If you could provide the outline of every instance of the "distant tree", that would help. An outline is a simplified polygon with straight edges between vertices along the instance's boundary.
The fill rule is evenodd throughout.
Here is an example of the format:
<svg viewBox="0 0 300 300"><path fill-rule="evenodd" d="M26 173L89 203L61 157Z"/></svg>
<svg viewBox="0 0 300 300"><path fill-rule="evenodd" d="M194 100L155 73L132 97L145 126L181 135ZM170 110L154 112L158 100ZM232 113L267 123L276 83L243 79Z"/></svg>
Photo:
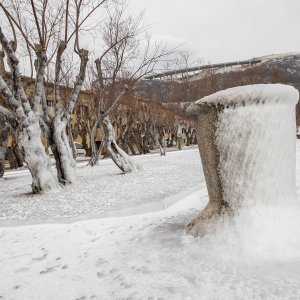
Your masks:
<svg viewBox="0 0 300 300"><path fill-rule="evenodd" d="M106 49L99 58L95 61L97 81L96 85L98 96L97 106L98 110L93 128L94 130L100 121L104 131L105 137L100 149L105 146L109 155L118 167L124 172L131 172L139 169L138 165L117 144L114 129L110 117L117 109L122 101L127 95L137 81L145 75L152 72L159 60L167 56L169 53L161 44L153 43L145 30L141 25L142 16L134 17L125 15L125 1L124 5L115 9L113 13L109 15L108 21L103 28L103 32L102 36ZM94 166L98 159L99 151L95 153L92 146L92 157L89 164Z"/></svg>

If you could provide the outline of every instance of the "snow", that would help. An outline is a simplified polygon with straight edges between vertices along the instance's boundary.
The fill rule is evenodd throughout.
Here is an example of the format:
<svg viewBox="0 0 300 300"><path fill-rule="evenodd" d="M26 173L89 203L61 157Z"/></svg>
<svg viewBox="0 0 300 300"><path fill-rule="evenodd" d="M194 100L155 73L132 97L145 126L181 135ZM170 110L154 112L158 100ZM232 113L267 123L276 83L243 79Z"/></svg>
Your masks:
<svg viewBox="0 0 300 300"><path fill-rule="evenodd" d="M280 59L291 56L299 56L300 54L300 52L288 52L286 53L272 54L259 57L256 59L260 59L264 61Z"/></svg>
<svg viewBox="0 0 300 300"><path fill-rule="evenodd" d="M282 84L255 84L253 85L248 85L231 88L217 92L211 95L204 97L196 102L192 105L190 110L195 107L204 103L216 103L227 106L228 105L232 105L243 106L252 104L263 103L261 104L268 103L268 104L275 103L296 105L299 99L299 93L294 87Z"/></svg>
<svg viewBox="0 0 300 300"><path fill-rule="evenodd" d="M72 197L73 211L72 215L78 215L79 196L86 205L96 197L99 202L110 198L104 194L112 188L121 193L122 197L115 199L109 210L115 212L129 204L131 209L160 200L168 205L174 202L168 202L175 194L176 202L168 208L137 215L118 216L96 219L64 224L63 223L4 227L0 227L0 299L74 299L300 299L300 221L298 208L287 206L280 210L275 207L268 206L253 210L246 220L240 214L239 226L228 222L217 232L201 238L193 238L185 233L185 226L206 204L208 199L200 166L198 150L193 149L169 153L164 157L157 155L148 155L135 157L144 169L137 177L135 173L120 175L108 159L95 168L78 168L79 178L73 191L62 191L62 198ZM8 173L6 179L0 183L1 205L9 205L3 199L4 194L13 202L13 197L29 191L30 176L23 171L19 176L17 172ZM31 201L31 209L37 213L31 213L29 219L42 216L30 197L23 194L19 201L21 207L25 201ZM20 218L13 205L6 207L6 217L20 225ZM298 200L300 191L300 142L297 146L297 182ZM43 195L34 199L37 203L51 201L50 196ZM86 217L84 208L81 217ZM188 194L182 197L178 192ZM56 202L59 194L54 194ZM64 213L56 213L62 217ZM9 211L15 211L15 215Z"/></svg>
<svg viewBox="0 0 300 300"><path fill-rule="evenodd" d="M31 180L26 171L7 171L4 176L4 181L0 183L0 224L11 224L28 222L33 223L46 222L42 219L48 219L47 222L56 222L64 218L92 218L105 216L113 210L116 212L134 207L153 203L157 207L155 203L189 189L199 188L204 185L202 171L200 167L200 158L197 146L194 146L183 152L170 152L164 158L157 154L134 156L135 161L143 167L144 171L124 174L118 169L110 159L103 160L96 167L85 167L88 162L79 162L77 170L78 176L74 185L67 186L58 192L51 192L39 196L30 194L30 186ZM72 220L63 220L64 223Z"/></svg>
<svg viewBox="0 0 300 300"><path fill-rule="evenodd" d="M58 182L55 176L52 171L49 157L46 155L44 146L41 140L41 129L39 123L38 118L33 111L30 111L27 117L22 121L24 126L21 131L19 135L19 141L23 148L25 153L25 160L27 165L31 172L32 176L32 190L34 193L45 192L52 190L58 190L59 186Z"/></svg>
<svg viewBox="0 0 300 300"><path fill-rule="evenodd" d="M288 103L279 105L267 104L247 105L243 107L225 109L219 116L216 142L220 153L220 170L224 191L224 199L233 209L241 207L252 207L257 204L286 206L291 205L296 202L295 179L295 134L296 130L295 123L295 106ZM269 147L273 151L267 151Z"/></svg>
<svg viewBox="0 0 300 300"><path fill-rule="evenodd" d="M277 205L281 206L292 205L296 203L295 178L295 134L296 130L295 105L300 97L298 91L292 87L280 84L260 84L229 89L212 95L197 102L197 106L203 103L215 103L227 105L225 109L219 114L216 141L220 154L220 171L223 185L225 201L234 209L240 207L252 207L256 205ZM273 151L266 151L270 147Z"/></svg>

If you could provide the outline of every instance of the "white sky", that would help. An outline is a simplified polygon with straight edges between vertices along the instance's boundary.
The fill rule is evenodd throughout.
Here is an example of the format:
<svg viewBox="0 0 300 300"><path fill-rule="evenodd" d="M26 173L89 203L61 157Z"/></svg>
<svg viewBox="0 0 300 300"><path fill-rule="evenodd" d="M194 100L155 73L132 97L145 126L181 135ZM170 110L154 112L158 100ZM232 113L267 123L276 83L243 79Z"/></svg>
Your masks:
<svg viewBox="0 0 300 300"><path fill-rule="evenodd" d="M300 52L300 0L184 0L130 0L130 10L136 13L141 10L145 10L145 24L152 24L151 30L152 34L169 42L171 46L185 42L183 48L190 51L195 58L201 58L212 63L246 59L269 54L274 54L286 52Z"/></svg>

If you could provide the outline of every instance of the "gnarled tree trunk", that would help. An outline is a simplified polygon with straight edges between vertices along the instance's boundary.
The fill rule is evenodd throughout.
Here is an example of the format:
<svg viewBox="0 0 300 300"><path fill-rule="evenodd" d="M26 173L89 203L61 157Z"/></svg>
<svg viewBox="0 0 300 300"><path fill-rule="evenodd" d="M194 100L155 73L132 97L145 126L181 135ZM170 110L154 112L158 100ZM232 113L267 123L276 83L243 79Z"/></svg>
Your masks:
<svg viewBox="0 0 300 300"><path fill-rule="evenodd" d="M23 149L25 154L25 161L30 172L32 176L32 193L38 193L48 191L59 188L58 183L51 169L51 162L49 158L46 154L44 146L41 141L41 131L39 123L36 117L32 111L31 111L25 121L19 136L19 142Z"/></svg>
<svg viewBox="0 0 300 300"><path fill-rule="evenodd" d="M48 138L50 147L53 153L56 164L58 180L60 184L64 185L72 183L75 179L75 173L76 162L74 159L72 150L65 132L65 128L61 121L57 118L54 123L54 128L51 128Z"/></svg>
<svg viewBox="0 0 300 300"><path fill-rule="evenodd" d="M122 171L126 173L136 171L140 170L140 166L133 161L117 144L115 138L115 136L114 129L108 116L104 115L101 119L101 122L104 129L105 135L105 141L109 155L115 163Z"/></svg>

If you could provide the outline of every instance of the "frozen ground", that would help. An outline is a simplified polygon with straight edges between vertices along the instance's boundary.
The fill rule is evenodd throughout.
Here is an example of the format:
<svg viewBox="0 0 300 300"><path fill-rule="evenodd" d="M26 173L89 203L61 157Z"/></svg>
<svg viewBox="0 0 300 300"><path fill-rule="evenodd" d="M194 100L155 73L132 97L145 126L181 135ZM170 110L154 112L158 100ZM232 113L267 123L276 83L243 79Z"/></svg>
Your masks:
<svg viewBox="0 0 300 300"><path fill-rule="evenodd" d="M31 188L31 179L27 170L9 171L5 173L4 180L0 182L0 225L45 222L66 222L82 219L132 213L131 208L139 206L139 212L145 209L147 211L163 207L163 201L171 200L180 193L186 193L186 191L198 189L204 186L203 175L200 165L200 160L198 148L193 146L184 151L174 151L163 157L158 154L152 154L133 157L143 168L142 172L123 175L110 159L102 160L98 167L85 167L87 162L79 162L77 172L77 183L58 192L50 193L40 196L34 196L30 194Z"/></svg>
<svg viewBox="0 0 300 300"><path fill-rule="evenodd" d="M81 177L84 173L88 179L80 178L75 193L82 194L87 190L82 186L84 182L94 187L103 182L113 181L114 185L108 187L116 189L117 179L122 181L119 191L125 195L129 192L131 197L119 198L122 203L119 207L118 200L114 200L114 213L128 201L134 213L134 205L146 208L147 196L140 201L139 195L133 196L135 190L139 194L149 194L148 201L155 203L159 201L169 203L171 194L176 195L174 188L178 188L177 192L190 191L198 186L198 190L190 193L166 209L154 212L153 205L148 206L152 212L136 215L89 220L66 224L43 224L0 228L0 299L125 299L300 299L300 211L298 207L279 209L262 206L253 210L242 220L235 220L240 224L223 223L218 233L195 239L185 234L185 226L206 203L207 197L202 174L198 169L199 158L196 150L173 152L165 158L150 155L139 158L144 167L143 179L152 178L148 183L147 188L135 185L125 188L127 175L118 175L115 169L106 162L99 166L98 178L90 182L92 175L90 170L82 169L77 173ZM23 192L20 186L18 193L13 187L12 181L28 190L29 179L27 175L16 174L0 184L1 193L10 185L9 192L4 193L8 198ZM6 205L6 217L16 222L17 215L9 214L15 207ZM300 175L300 143L297 150L298 160L297 174L299 195ZM185 181L188 175L188 185L177 186L176 182ZM198 166L186 172L185 167L194 165ZM22 200L34 201L24 194ZM65 195L80 198L69 191ZM78 212L85 216L92 211L83 211ZM97 197L106 190L99 188ZM157 169L149 166L156 162ZM28 219L41 216L32 214ZM178 177L173 173L179 168ZM37 202L41 202L40 198L36 197ZM162 194L158 199L154 198Z"/></svg>

